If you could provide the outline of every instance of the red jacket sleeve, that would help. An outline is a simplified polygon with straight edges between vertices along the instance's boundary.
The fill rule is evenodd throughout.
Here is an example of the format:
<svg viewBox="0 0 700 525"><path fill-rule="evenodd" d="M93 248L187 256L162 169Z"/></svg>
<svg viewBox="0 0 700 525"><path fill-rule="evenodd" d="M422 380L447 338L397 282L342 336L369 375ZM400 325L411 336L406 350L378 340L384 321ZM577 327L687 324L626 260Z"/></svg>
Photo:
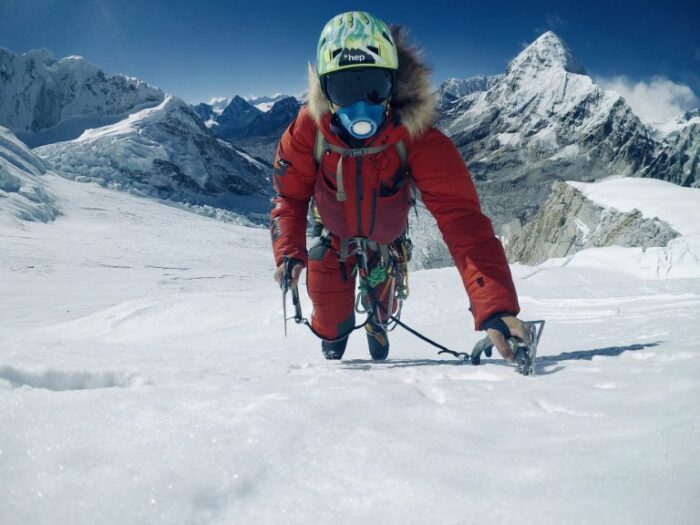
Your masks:
<svg viewBox="0 0 700 525"><path fill-rule="evenodd" d="M284 256L301 260L306 264L307 259L306 246L306 233L308 206L314 190L316 168L313 152L316 133L316 127L307 108L303 107L295 119L285 131L277 147L273 169L273 183L276 195L273 199L270 224L274 256L277 266L282 263Z"/></svg>
<svg viewBox="0 0 700 525"><path fill-rule="evenodd" d="M477 330L481 328L481 323L494 314L502 312L517 315L519 311L517 296L503 247L495 235L491 222L481 211L476 189L466 166L458 151L449 138L434 128L409 148L409 161L413 177L422 196L423 201L436 220L445 242L459 271L470 300Z"/></svg>

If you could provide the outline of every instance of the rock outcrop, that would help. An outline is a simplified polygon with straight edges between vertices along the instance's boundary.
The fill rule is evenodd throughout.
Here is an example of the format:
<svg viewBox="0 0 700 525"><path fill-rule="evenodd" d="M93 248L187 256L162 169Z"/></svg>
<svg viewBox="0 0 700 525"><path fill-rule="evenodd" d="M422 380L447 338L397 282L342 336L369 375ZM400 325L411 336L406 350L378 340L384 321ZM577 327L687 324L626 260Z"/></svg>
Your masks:
<svg viewBox="0 0 700 525"><path fill-rule="evenodd" d="M642 176L664 180L687 187L700 187L700 122L688 125L666 136L661 144L657 149L655 156L648 167L643 170Z"/></svg>
<svg viewBox="0 0 700 525"><path fill-rule="evenodd" d="M533 265L538 264L549 258L566 257L586 248L609 246L638 247L665 247L670 240L680 235L666 223L656 218L645 218L639 210L625 213L612 209L606 209L595 204L574 187L562 182L555 182L552 187L552 192L547 200L540 208L533 221L514 234L507 244L506 251L510 261Z"/></svg>

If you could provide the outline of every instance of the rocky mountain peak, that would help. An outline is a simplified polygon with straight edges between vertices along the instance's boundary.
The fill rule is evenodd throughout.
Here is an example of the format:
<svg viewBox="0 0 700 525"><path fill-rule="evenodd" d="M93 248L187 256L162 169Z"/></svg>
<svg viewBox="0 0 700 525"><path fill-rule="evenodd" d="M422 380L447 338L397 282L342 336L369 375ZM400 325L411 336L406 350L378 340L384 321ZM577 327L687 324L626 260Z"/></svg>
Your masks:
<svg viewBox="0 0 700 525"><path fill-rule="evenodd" d="M55 56L51 51L45 48L39 48L35 49L32 49L22 54L28 59L33 60L47 64L51 64L56 61Z"/></svg>
<svg viewBox="0 0 700 525"><path fill-rule="evenodd" d="M229 110L229 111L234 109L239 110L243 109L250 110L250 108L255 108L251 104L242 97L236 94L231 100L224 111Z"/></svg>
<svg viewBox="0 0 700 525"><path fill-rule="evenodd" d="M295 115L299 108L300 104L296 98L292 96L287 96L276 101L271 107L270 112L283 113L287 113L290 111L294 111Z"/></svg>
<svg viewBox="0 0 700 525"><path fill-rule="evenodd" d="M567 44L557 35L551 31L547 31L521 52L509 65L506 74L509 75L526 72L534 75L542 71L563 70L569 73L586 75L585 71L576 59Z"/></svg>

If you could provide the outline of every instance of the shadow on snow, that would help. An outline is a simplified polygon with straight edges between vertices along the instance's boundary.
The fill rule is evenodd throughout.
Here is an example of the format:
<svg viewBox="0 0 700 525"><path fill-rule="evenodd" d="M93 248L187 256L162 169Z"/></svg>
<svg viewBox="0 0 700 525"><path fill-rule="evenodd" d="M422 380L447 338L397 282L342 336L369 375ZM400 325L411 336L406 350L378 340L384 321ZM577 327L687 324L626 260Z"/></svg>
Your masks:
<svg viewBox="0 0 700 525"><path fill-rule="evenodd" d="M566 361L579 360L591 360L596 356L611 357L616 357L625 352L637 351L652 347L658 346L662 341L622 346L616 346L587 350L564 352L558 355L537 356L538 375L549 375L564 369L564 366L558 366L550 370L542 370L541 367L552 366ZM350 370L368 370L376 366L384 368L398 368L428 366L459 366L470 365L470 362L457 359L429 359L391 359L383 362L365 359L355 359L342 362L343 367ZM482 359L482 365L486 364L512 367L513 365L502 359Z"/></svg>

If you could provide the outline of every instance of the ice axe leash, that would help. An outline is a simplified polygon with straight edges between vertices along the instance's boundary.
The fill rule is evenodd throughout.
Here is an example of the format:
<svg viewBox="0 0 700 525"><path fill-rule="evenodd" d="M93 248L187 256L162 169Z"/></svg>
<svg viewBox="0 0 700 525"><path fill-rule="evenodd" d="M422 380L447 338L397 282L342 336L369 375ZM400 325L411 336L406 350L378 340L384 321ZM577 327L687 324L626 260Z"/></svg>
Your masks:
<svg viewBox="0 0 700 525"><path fill-rule="evenodd" d="M330 342L335 342L346 338L354 331L365 326L369 319L364 322L349 329L333 339L328 339L324 337L315 330L308 319L303 316L297 283L292 284L292 270L300 261L284 256L284 271L283 278L280 283L282 291L282 296L285 338L287 335L287 321L294 320L296 324L305 324L315 336ZM292 297L292 302L294 309L294 314L291 318L287 316L287 304L286 295L291 291Z"/></svg>
<svg viewBox="0 0 700 525"><path fill-rule="evenodd" d="M287 321L290 319L294 319L298 324L302 318L302 314L297 284L292 282L292 270L298 263L298 261L285 256L283 261L284 269L283 277L280 282L280 286L282 291L283 315L284 319L284 332L286 338L287 336ZM286 297L288 292L291 292L292 296L292 303L295 311L293 318L288 318L287 313L287 302Z"/></svg>

